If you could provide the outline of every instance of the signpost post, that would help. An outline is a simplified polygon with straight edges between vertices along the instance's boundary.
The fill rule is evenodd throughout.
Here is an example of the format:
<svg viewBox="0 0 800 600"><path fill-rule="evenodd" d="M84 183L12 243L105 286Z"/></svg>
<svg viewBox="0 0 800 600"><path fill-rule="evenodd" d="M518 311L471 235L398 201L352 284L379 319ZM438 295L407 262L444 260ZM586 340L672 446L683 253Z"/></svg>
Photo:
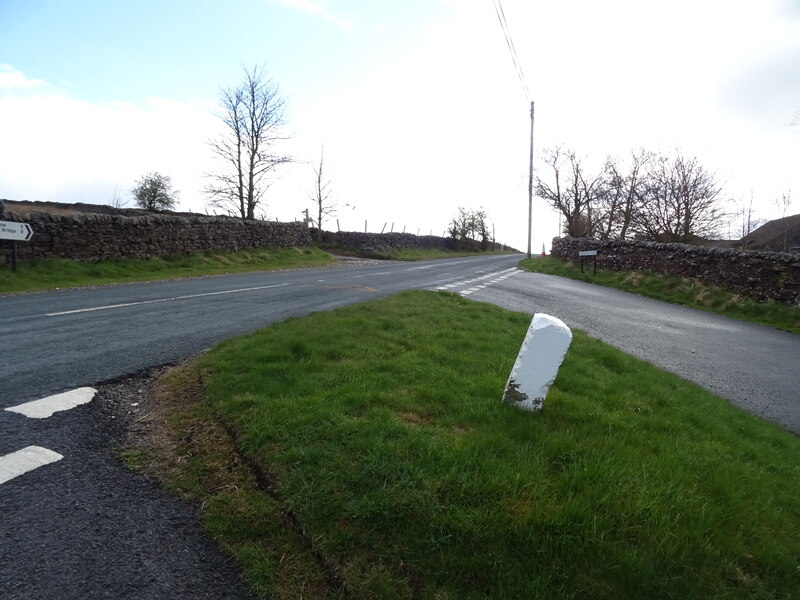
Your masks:
<svg viewBox="0 0 800 600"><path fill-rule="evenodd" d="M9 221L0 221L0 239L12 240L12 270L16 272L17 258L17 241L29 241L32 236L33 231L29 224L25 223Z"/></svg>
<svg viewBox="0 0 800 600"><path fill-rule="evenodd" d="M590 250L588 251L580 251L579 253L581 268L581 273L583 273L584 258L588 257L592 257L593 261L593 265L594 275L596 275L597 269L597 250Z"/></svg>

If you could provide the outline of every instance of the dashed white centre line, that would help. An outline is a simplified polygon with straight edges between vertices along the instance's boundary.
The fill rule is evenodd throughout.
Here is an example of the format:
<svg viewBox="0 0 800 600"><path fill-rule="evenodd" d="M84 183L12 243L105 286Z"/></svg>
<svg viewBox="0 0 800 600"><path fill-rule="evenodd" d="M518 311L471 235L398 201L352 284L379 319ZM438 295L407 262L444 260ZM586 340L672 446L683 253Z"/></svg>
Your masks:
<svg viewBox="0 0 800 600"><path fill-rule="evenodd" d="M97 391L93 388L89 387L83 387L16 406L7 408L4 410L25 415L30 418L47 418L56 412L68 410L91 401Z"/></svg>
<svg viewBox="0 0 800 600"><path fill-rule="evenodd" d="M281 284L262 286L196 294L143 301L110 305L80 309L50 313L43 315L48 317L103 310L157 303L210 296L236 293L288 286L288 283Z"/></svg>
<svg viewBox="0 0 800 600"><path fill-rule="evenodd" d="M42 447L36 446L29 446L20 450L4 456L0 457L0 484L4 483L39 467L61 460L63 456L57 453Z"/></svg>

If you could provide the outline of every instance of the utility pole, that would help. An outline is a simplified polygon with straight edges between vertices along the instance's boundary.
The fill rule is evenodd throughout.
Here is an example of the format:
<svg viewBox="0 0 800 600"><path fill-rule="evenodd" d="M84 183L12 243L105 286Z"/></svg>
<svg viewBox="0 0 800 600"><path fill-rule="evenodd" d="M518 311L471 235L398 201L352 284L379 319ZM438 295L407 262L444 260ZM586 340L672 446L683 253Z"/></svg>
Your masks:
<svg viewBox="0 0 800 600"><path fill-rule="evenodd" d="M530 117L531 122L530 143L529 172L528 199L528 206L529 210L528 219L528 234L527 257L528 259L532 258L531 249L532 212L533 179L533 145L534 123L534 102L531 100Z"/></svg>

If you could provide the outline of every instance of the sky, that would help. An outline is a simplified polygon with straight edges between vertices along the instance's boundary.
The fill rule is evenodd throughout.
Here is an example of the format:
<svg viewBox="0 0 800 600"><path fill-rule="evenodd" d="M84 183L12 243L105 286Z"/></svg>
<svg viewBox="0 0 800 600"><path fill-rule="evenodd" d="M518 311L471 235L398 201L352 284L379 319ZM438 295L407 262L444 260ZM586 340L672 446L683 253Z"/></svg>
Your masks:
<svg viewBox="0 0 800 600"><path fill-rule="evenodd" d="M0 0L0 199L109 204L116 197L132 206L131 190L139 178L152 170L171 177L179 195L179 210L213 213L202 191L215 164L208 142L222 131L218 111L220 89L238 85L245 69L261 65L287 101L287 140L277 150L295 157L271 184L261 210L269 219L296 220L311 208L315 166L324 144L325 167L339 211L323 228L362 231L400 231L441 236L459 207L486 210L498 241L527 249L530 100L535 101L534 168L543 173L542 150L562 144L599 167L607 155L623 158L635 147L696 157L722 183L732 211L752 197L757 218L780 217L775 200L790 190L795 201L789 214L800 212L800 0L501 0L529 93L523 91L491 0L10 0ZM542 200L533 198L532 248L537 254L558 232L558 217Z"/></svg>

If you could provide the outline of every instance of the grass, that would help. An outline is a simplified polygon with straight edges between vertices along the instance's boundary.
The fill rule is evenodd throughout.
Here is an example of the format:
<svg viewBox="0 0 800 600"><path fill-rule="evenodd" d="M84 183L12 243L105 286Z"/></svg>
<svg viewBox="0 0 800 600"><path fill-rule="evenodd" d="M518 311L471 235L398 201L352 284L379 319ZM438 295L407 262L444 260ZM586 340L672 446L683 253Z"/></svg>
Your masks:
<svg viewBox="0 0 800 600"><path fill-rule="evenodd" d="M295 523L286 515L280 503L262 488L250 468L238 455L228 434L215 418L209 405L203 401L203 391L195 365L182 365L159 380L148 414L135 424L139 435L129 444L119 450L120 459L129 468L156 478L172 492L201 506L205 527L223 551L241 565L249 565L244 577L260 597L293 599L300 598L338 599L342 597L339 585L331 581Z"/></svg>
<svg viewBox="0 0 800 600"><path fill-rule="evenodd" d="M615 271L598 269L597 276L593 274L591 261L586 261L583 274L580 269L580 264L549 257L522 260L519 266L529 271L560 276L590 282L639 294L656 299L686 306L757 324L764 325L800 334L800 305L788 305L769 301L760 302L718 287L705 285L695 280L642 271Z"/></svg>
<svg viewBox="0 0 800 600"><path fill-rule="evenodd" d="M389 298L290 321L221 344L199 360L193 380L202 375L207 399L195 409L221 420L234 437L240 452L268 482L263 491L234 501L227 496L205 496L205 524L264 593L273 590L278 551L263 551L265 539L278 535L287 515L325 572L353 598L800 598L800 441L786 431L738 409L698 387L577 332L541 414L522 413L499 400L530 317L440 292L407 292Z"/></svg>
<svg viewBox="0 0 800 600"><path fill-rule="evenodd" d="M41 259L20 261L16 273L4 265L0 270L0 294L115 283L156 280L207 275L288 268L320 266L333 262L333 258L325 252L313 247L300 248L252 248L235 252L212 252L147 259L112 259L91 263L60 259Z"/></svg>

